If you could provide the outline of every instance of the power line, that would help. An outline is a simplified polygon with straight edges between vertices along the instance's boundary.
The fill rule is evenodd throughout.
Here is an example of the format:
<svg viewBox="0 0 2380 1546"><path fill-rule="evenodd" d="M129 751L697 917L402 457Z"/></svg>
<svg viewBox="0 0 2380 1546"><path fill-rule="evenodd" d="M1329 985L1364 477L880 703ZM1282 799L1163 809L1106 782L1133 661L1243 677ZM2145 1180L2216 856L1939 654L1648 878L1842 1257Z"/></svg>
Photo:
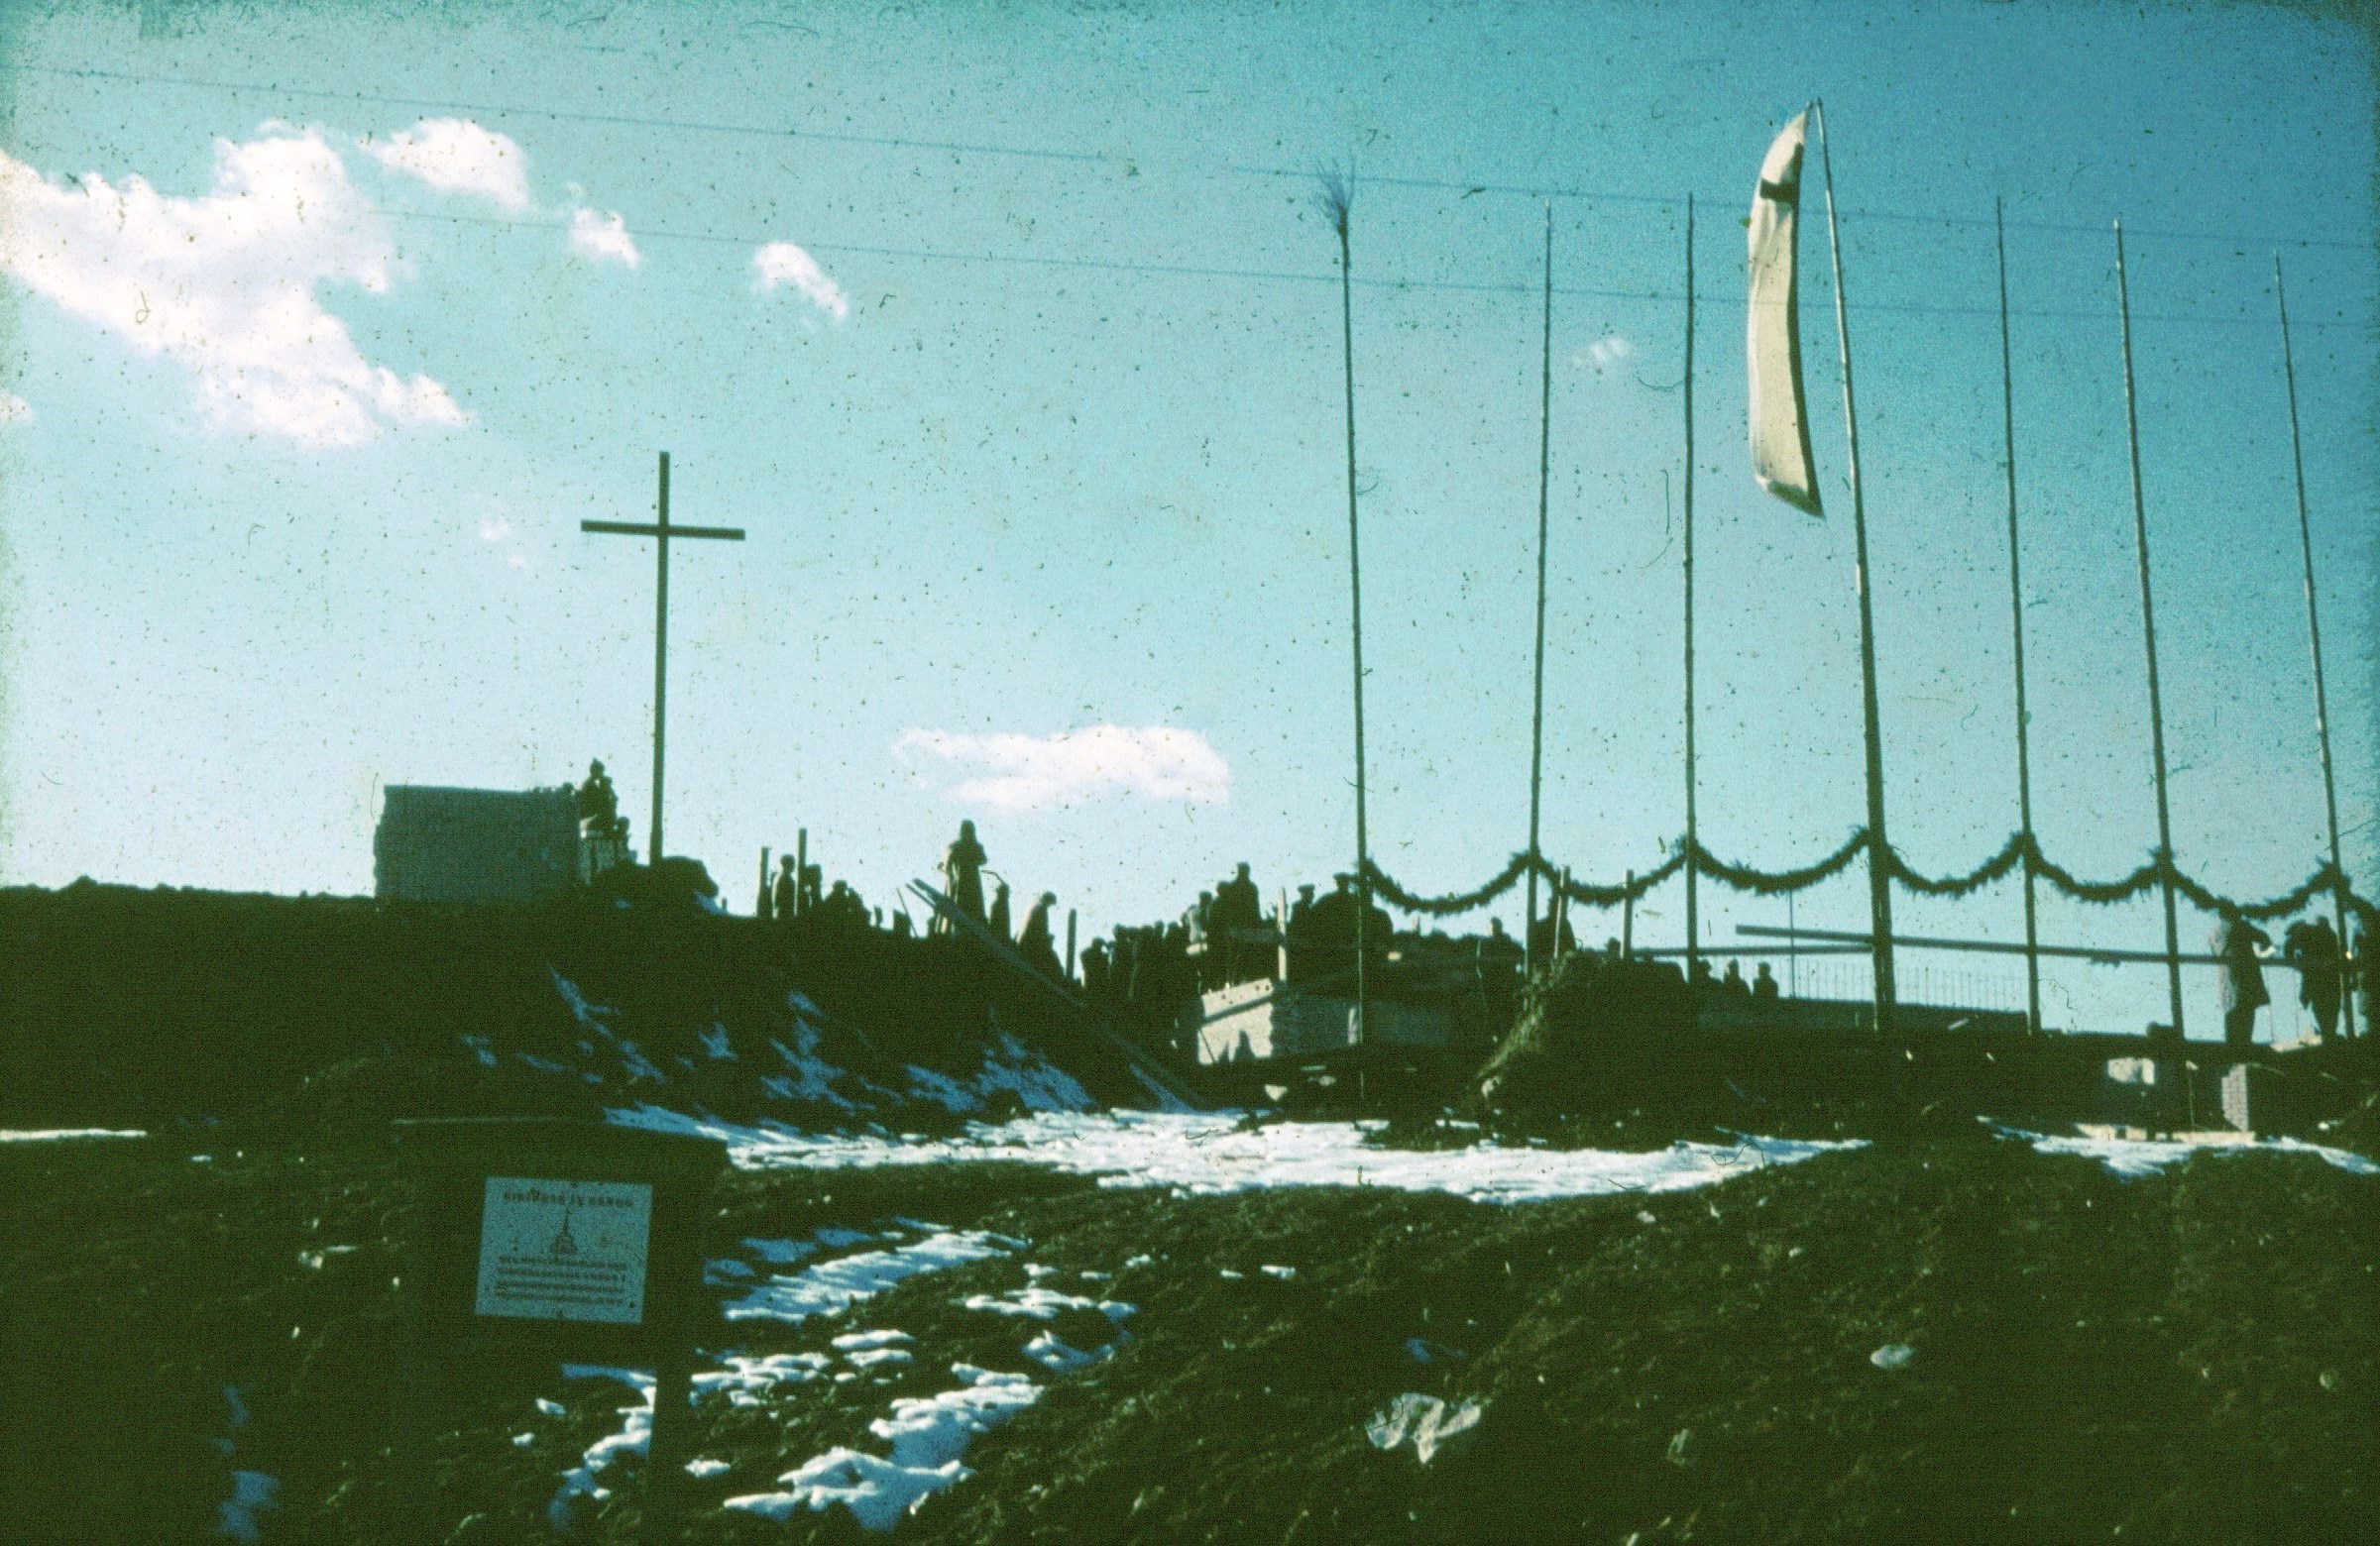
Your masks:
<svg viewBox="0 0 2380 1546"><path fill-rule="evenodd" d="M1096 154L778 127L755 126L442 99L332 91L269 84L212 80L61 66L18 65L19 71L112 81L353 102L419 110L535 117L557 121L781 139L800 139L887 148L916 149L1071 163L1105 163L1113 158Z"/></svg>
<svg viewBox="0 0 2380 1546"><path fill-rule="evenodd" d="M17 71L74 78L353 102L420 110L540 118L552 121L943 152L1078 165L1126 165L1130 159L1104 153L859 134L780 126L751 125L435 98L413 97L51 65L17 65ZM1363 180L1374 185L1479 194L1682 208L1686 196L1578 186L1514 184L1472 179L1373 175ZM2361 252L2371 246L2367 240L2127 228L2128 237L2271 247L2321 248ZM1979 217L1848 207L1838 213L1855 219L1985 229L1992 224ZM2054 233L2104 235L2104 222L2011 221L2010 228ZM1231 164L1222 169L1245 176L1312 180L1313 169Z"/></svg>
<svg viewBox="0 0 2380 1546"><path fill-rule="evenodd" d="M1377 185L1526 197L1532 200L1556 198L1584 202L1619 203L1680 209L1687 203L1687 195L1669 195L1558 185L1506 184L1443 178L1369 176L1364 181ZM2271 247L2325 248L2365 251L2370 243L2329 237L2247 236L2202 231L2127 229L2127 236ZM1838 216L1875 221L1991 229L1994 223L1976 217L1845 207ZM2008 220L2009 229L2104 236L2105 222L2061 222ZM1234 166L1227 169L1239 174L1271 178L1311 178L1313 172L1282 167ZM1697 192L1694 197L1712 201L1712 194Z"/></svg>
<svg viewBox="0 0 2380 1546"><path fill-rule="evenodd" d="M1337 274L1014 254L867 244L803 242L803 249L816 254L888 258L926 262L1308 284L1337 284ZM1522 281L1470 281L1418 278L1355 278L1353 286L1372 290L1535 295L1540 287ZM393 218L490 227L567 231L565 222L421 211L383 211ZM1996 306L1869 301L1852 308L1867 313L1948 316L1997 316ZM757 248L775 237L647 228L630 233L635 239ZM1681 291L1555 285L1554 293L1561 296L1683 304ZM2139 313L2137 320L2180 325L2262 326L2262 318L2243 316ZM2040 320L2101 322L2106 313L2088 309L2017 309L2009 315ZM2300 321L2299 327L2371 331L2378 323ZM1713 294L1696 289L1697 303L1741 304L1741 294Z"/></svg>

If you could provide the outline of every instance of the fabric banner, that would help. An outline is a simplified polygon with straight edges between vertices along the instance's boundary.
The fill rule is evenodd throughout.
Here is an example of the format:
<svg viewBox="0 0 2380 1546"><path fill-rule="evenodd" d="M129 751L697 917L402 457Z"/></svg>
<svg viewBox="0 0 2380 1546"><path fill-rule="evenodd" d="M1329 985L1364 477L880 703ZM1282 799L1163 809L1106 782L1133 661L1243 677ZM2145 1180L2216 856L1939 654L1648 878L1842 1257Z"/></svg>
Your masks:
<svg viewBox="0 0 2380 1546"><path fill-rule="evenodd" d="M1749 226L1749 300L1748 337L1750 437L1754 472L1761 488L1813 515L1822 513L1814 472L1801 365L1795 278L1797 218L1808 110L1792 119L1771 145L1762 164Z"/></svg>

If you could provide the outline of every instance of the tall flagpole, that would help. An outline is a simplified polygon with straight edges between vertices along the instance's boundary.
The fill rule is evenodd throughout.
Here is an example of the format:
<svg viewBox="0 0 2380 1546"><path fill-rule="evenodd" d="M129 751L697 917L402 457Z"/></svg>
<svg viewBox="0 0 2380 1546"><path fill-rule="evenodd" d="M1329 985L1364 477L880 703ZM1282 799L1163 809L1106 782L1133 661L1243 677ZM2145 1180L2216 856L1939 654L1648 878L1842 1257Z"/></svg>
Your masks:
<svg viewBox="0 0 2380 1546"><path fill-rule="evenodd" d="M2131 491L2135 519L2135 542L2146 654L2158 828L2158 850L2164 870L2163 893L2172 1033L2178 1040L2184 1033L2177 908L2160 684L2154 626L2150 561L2139 450L2128 303L2128 285L2121 226L2119 219L2114 226Z"/></svg>
<svg viewBox="0 0 2380 1546"><path fill-rule="evenodd" d="M1684 896L1688 985L1698 980L1699 940L1696 856L1698 845L1694 648L1694 425L1693 402L1695 321L1694 267L1694 201L1689 192L1685 230L1685 320L1683 389L1683 431L1684 463L1682 497L1685 813L1686 859L1684 869ZM1693 1014L1693 999L1689 993L1688 1016Z"/></svg>
<svg viewBox="0 0 2380 1546"><path fill-rule="evenodd" d="M2003 396L2004 455L2015 692L2016 738L2021 836L2026 845L2023 861L2028 1034L2039 1035L2042 1030L2035 866L2033 859L2033 826L2029 763L2029 714L2026 689L2023 610L2013 429L2013 407L2003 210L1999 199L1995 196L1995 237L1998 265L1998 289Z"/></svg>
<svg viewBox="0 0 2380 1546"><path fill-rule="evenodd" d="M1882 763L1868 546L1843 275L1825 111L1822 101L1816 103L1824 177L1847 430L1849 476L1854 519L1856 577L1859 605L1866 775L1874 1029L1879 1038L1895 1033L1896 993L1890 901L1890 851L1885 827Z"/></svg>
<svg viewBox="0 0 2380 1546"><path fill-rule="evenodd" d="M1367 937L1372 900L1368 845L1364 736L1362 640L1354 382L1352 362L1350 211L1353 187L1332 181L1325 185L1342 252L1342 335L1344 370L1352 629L1352 669L1354 718L1357 914L1355 928L1355 1008L1354 1043L1359 1049L1367 1043Z"/></svg>
<svg viewBox="0 0 2380 1546"><path fill-rule="evenodd" d="M2325 680L2317 607L2317 591L2310 530L2291 339L2280 259L2277 251L2274 258L2276 295L2284 355L2298 517L2300 528L2320 751L2325 801L2336 927L2343 951L2347 936L2346 909L2347 885L2343 870L2330 738L2327 722ZM2351 985L2342 973L2340 1031L2350 1038L2354 1035ZM2368 1000L2364 1006L2367 1028L2371 1023L2372 1008Z"/></svg>
<svg viewBox="0 0 2380 1546"><path fill-rule="evenodd" d="M1551 205L1545 204L1543 320L1541 358L1540 487L1538 514L1534 673L1528 852L1530 864L1527 882L1527 920L1524 933L1525 973L1533 980L1536 964L1535 941L1539 849L1547 566L1547 541L1549 489L1551 266Z"/></svg>

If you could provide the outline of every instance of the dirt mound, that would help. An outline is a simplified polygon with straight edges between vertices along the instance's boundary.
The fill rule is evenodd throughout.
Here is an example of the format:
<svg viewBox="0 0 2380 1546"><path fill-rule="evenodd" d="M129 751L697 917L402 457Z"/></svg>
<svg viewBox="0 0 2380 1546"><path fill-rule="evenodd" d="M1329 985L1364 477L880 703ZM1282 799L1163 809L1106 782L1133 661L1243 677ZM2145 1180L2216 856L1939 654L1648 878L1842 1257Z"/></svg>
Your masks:
<svg viewBox="0 0 2380 1546"><path fill-rule="evenodd" d="M1153 1104L1163 1099L1117 1045L1052 986L1015 975L956 939L905 939L831 920L772 925L677 906L462 907L78 886L59 892L0 891L0 933L18 942L27 970L0 975L0 1127L166 1127L230 1119L311 1128L399 1116L573 1113L646 1100L731 1117L833 1127L876 1120L929 1125L1011 1110Z"/></svg>

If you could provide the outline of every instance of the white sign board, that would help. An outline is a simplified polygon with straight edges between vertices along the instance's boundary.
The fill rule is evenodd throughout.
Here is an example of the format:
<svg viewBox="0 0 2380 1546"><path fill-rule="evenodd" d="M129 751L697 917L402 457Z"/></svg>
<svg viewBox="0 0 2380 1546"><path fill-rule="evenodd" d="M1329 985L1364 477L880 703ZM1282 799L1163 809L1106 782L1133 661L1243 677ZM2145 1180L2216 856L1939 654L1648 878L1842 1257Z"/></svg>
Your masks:
<svg viewBox="0 0 2380 1546"><path fill-rule="evenodd" d="M652 1188L649 1184L576 1181L491 1176L486 1181L475 1312L485 1316L641 1324L643 1315Z"/></svg>

